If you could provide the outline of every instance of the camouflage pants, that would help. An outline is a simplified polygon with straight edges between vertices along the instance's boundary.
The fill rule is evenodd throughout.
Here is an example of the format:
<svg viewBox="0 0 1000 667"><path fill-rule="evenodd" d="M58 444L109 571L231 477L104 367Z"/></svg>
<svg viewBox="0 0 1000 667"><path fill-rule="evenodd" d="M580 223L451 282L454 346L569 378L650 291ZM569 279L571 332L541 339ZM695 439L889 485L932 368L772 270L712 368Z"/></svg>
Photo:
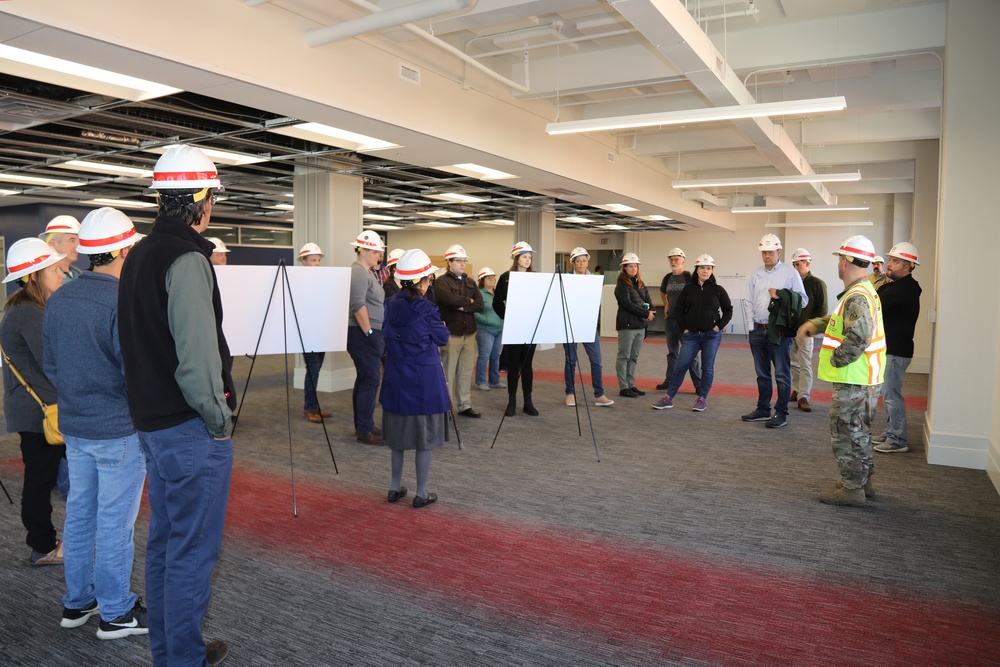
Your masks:
<svg viewBox="0 0 1000 667"><path fill-rule="evenodd" d="M874 466L872 450L870 425L876 410L881 385L866 386L834 383L830 414L830 425L833 453L841 474L846 489L861 489L873 472Z"/></svg>

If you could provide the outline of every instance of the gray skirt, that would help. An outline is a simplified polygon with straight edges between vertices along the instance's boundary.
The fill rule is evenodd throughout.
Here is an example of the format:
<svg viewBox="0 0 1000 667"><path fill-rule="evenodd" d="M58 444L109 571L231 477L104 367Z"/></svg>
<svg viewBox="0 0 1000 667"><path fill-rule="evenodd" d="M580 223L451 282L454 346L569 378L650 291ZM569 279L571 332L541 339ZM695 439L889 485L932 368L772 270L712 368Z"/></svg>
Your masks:
<svg viewBox="0 0 1000 667"><path fill-rule="evenodd" d="M382 439L392 450L411 450L424 451L431 450L441 447L445 441L449 440L447 413L424 415L401 415L383 410L382 419Z"/></svg>

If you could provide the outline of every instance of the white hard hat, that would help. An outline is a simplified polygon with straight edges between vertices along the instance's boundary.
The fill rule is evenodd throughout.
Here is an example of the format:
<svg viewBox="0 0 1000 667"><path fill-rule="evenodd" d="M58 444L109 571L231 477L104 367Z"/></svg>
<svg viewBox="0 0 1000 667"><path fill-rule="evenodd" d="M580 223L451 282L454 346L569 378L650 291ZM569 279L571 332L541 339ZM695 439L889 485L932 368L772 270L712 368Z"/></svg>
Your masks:
<svg viewBox="0 0 1000 667"><path fill-rule="evenodd" d="M77 252L88 255L107 253L133 245L143 236L136 232L134 225L127 215L116 209L108 207L105 207L90 211L81 223L78 239Z"/></svg>
<svg viewBox="0 0 1000 667"><path fill-rule="evenodd" d="M477 280L481 280L486 277L490 276L494 276L497 274L489 267L485 267L479 271L477 275Z"/></svg>
<svg viewBox="0 0 1000 667"><path fill-rule="evenodd" d="M590 256L588 251L582 247L576 247L571 251L570 258L571 262L575 261L576 258L585 256L588 257Z"/></svg>
<svg viewBox="0 0 1000 667"><path fill-rule="evenodd" d="M880 263L884 264L885 262L884 258L880 255L876 255L873 261L875 263Z"/></svg>
<svg viewBox="0 0 1000 667"><path fill-rule="evenodd" d="M402 256L406 250L399 248L394 249L388 254L386 262L386 266L389 267L396 265L398 261Z"/></svg>
<svg viewBox="0 0 1000 667"><path fill-rule="evenodd" d="M855 235L847 239L843 242L838 250L832 254L837 255L852 257L868 262L872 262L875 256L874 245L868 238L862 235Z"/></svg>
<svg viewBox="0 0 1000 667"><path fill-rule="evenodd" d="M456 244L448 247L445 253L444 257L446 260L463 259L467 259L468 257L464 247Z"/></svg>
<svg viewBox="0 0 1000 667"><path fill-rule="evenodd" d="M810 252L804 248L800 247L793 251L791 258L791 262L802 261L812 261L812 257Z"/></svg>
<svg viewBox="0 0 1000 667"><path fill-rule="evenodd" d="M621 262L622 266L630 264L641 264L641 263L638 257L635 253L626 253L623 257Z"/></svg>
<svg viewBox="0 0 1000 667"><path fill-rule="evenodd" d="M901 242L894 245L889 252L889 256L893 257L919 265L917 248L914 245L908 242Z"/></svg>
<svg viewBox="0 0 1000 667"><path fill-rule="evenodd" d="M151 187L156 190L175 189L192 189L213 188L220 189L222 185L219 179L216 167L206 154L196 147L183 145L169 149L158 159L154 167L154 175Z"/></svg>
<svg viewBox="0 0 1000 667"><path fill-rule="evenodd" d="M366 230L361 233L351 245L355 247L368 249L371 250L385 250L380 236L375 231Z"/></svg>
<svg viewBox="0 0 1000 667"><path fill-rule="evenodd" d="M402 281L418 281L422 278L436 272L439 268L434 266L426 253L419 249L412 249L404 252L396 264L396 275Z"/></svg>
<svg viewBox="0 0 1000 667"><path fill-rule="evenodd" d="M210 241L215 247L213 252L226 253L231 252L226 245L223 240L217 237L206 237L206 240Z"/></svg>
<svg viewBox="0 0 1000 667"><path fill-rule="evenodd" d="M667 254L668 258L672 256L679 256L682 258L686 258L686 254L682 249L678 247L673 247L675 248L670 249Z"/></svg>
<svg viewBox="0 0 1000 667"><path fill-rule="evenodd" d="M78 234L80 230L80 222L72 216L66 215L59 215L50 220L45 229L38 237L43 239L50 234Z"/></svg>
<svg viewBox="0 0 1000 667"><path fill-rule="evenodd" d="M64 259L65 255L57 253L50 245L38 238L30 237L15 242L9 249L6 260L6 267L9 274L4 278L3 283L7 283L43 269Z"/></svg>
<svg viewBox="0 0 1000 667"><path fill-rule="evenodd" d="M759 251L776 251L781 249L782 247L780 239L775 234L766 234L761 239L759 243Z"/></svg>
<svg viewBox="0 0 1000 667"><path fill-rule="evenodd" d="M695 262L695 267L705 266L715 267L715 260L711 255L707 254L703 254L698 256Z"/></svg>
<svg viewBox="0 0 1000 667"><path fill-rule="evenodd" d="M323 256L323 253L320 247L316 244L308 241L300 250L298 254L300 260L308 256L315 255Z"/></svg>
<svg viewBox="0 0 1000 667"><path fill-rule="evenodd" d="M526 242L521 241L516 243L513 247L511 251L511 257L515 258L522 254L529 253L533 254L533 250L531 246Z"/></svg>

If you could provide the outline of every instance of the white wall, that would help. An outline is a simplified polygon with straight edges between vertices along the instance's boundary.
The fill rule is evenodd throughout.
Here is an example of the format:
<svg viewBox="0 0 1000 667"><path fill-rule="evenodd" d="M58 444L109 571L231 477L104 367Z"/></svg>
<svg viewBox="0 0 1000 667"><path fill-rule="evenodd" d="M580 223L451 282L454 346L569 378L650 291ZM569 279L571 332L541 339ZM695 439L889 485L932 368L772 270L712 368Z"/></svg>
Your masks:
<svg viewBox="0 0 1000 667"><path fill-rule="evenodd" d="M460 244L465 248L470 260L470 275L488 265L499 275L511 267L510 250L517 241L514 237L514 227L499 226L495 228L447 229L436 230L432 229L406 230L386 232L387 249L399 248L408 249L418 248L432 256L441 256L451 244Z"/></svg>

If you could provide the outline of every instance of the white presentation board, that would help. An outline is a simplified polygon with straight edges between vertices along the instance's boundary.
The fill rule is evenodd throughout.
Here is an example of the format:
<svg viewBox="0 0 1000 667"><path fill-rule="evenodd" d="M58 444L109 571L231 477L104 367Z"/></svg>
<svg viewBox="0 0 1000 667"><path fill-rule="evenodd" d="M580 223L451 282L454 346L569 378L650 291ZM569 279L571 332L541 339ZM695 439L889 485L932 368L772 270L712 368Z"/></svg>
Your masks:
<svg viewBox="0 0 1000 667"><path fill-rule="evenodd" d="M560 274L542 273L511 272L510 277L502 340L502 344L552 344L569 342L571 338L577 342L594 342L597 331L597 322L602 294L603 276L561 274L562 289L560 289ZM566 312L568 319L564 320L563 293L565 293Z"/></svg>
<svg viewBox="0 0 1000 667"><path fill-rule="evenodd" d="M723 333L746 334L748 330L746 324L745 303L749 282L749 275L734 274L728 275L716 274L716 282L725 289L731 301L734 310L732 319Z"/></svg>
<svg viewBox="0 0 1000 667"><path fill-rule="evenodd" d="M282 332L283 317L286 327L288 353L346 351L347 321L349 307L350 267L312 267L294 266L286 267L288 282L284 289L284 316L282 310L282 279L278 267L258 266L216 266L216 272L224 310L223 329L232 354L236 356L259 354L283 354L286 350L286 342ZM259 349L257 342L264 324ZM304 348L299 339L300 329Z"/></svg>

